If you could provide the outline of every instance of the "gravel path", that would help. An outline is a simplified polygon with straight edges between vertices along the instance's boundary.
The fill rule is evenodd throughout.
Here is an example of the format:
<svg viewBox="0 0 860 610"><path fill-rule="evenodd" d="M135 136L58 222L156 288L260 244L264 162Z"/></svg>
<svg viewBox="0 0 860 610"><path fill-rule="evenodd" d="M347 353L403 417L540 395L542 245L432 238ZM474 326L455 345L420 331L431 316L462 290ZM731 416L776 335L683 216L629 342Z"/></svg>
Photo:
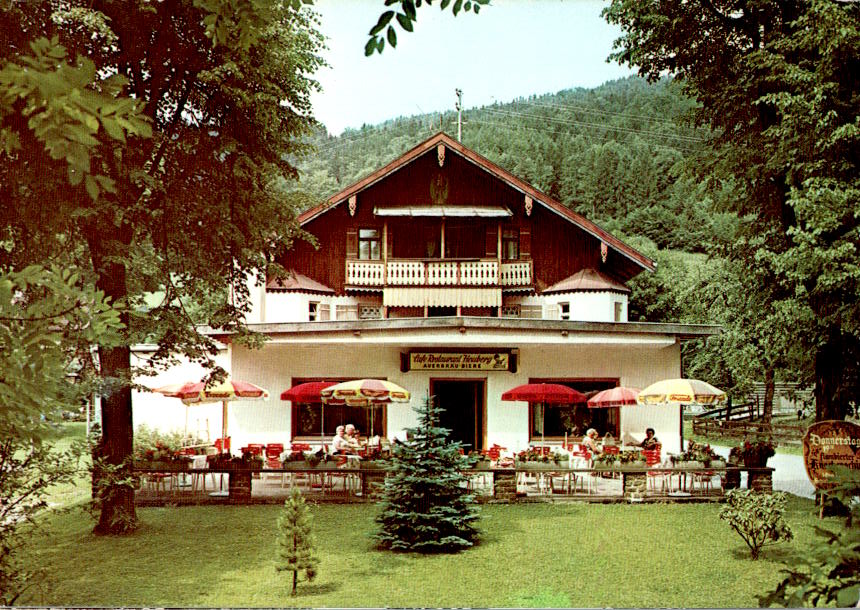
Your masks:
<svg viewBox="0 0 860 610"><path fill-rule="evenodd" d="M807 475L803 461L801 456L778 453L769 459L768 466L774 468L773 479L773 487L775 491L784 491L804 498L814 498L814 488ZM717 454L727 458L731 448L711 444L711 446ZM745 478L745 473L741 476ZM741 485L745 485L744 480Z"/></svg>

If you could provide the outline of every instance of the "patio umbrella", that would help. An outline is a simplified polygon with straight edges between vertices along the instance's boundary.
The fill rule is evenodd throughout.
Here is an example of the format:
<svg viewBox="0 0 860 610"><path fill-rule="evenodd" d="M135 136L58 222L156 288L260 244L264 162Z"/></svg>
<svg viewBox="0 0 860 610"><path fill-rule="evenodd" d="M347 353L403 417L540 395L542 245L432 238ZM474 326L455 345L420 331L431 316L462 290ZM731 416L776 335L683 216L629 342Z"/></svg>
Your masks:
<svg viewBox="0 0 860 610"><path fill-rule="evenodd" d="M650 405L676 403L683 405L708 405L720 403L726 400L726 393L703 381L694 379L679 379L660 380L639 392L637 399L637 403Z"/></svg>
<svg viewBox="0 0 860 610"><path fill-rule="evenodd" d="M228 402L236 400L259 399L267 399L269 395L266 390L248 382L228 379L223 381L206 384L205 382L189 382L177 388L174 384L153 390L166 396L179 398L185 405L216 402L221 402L223 406L222 411L222 439L227 439ZM226 442L222 442L222 452L226 451Z"/></svg>
<svg viewBox="0 0 860 610"><path fill-rule="evenodd" d="M298 384L281 393L281 400L287 400L296 403L312 403L321 405L321 436L325 437L324 428L324 405L321 395L321 391L336 384L338 382L326 381L316 381Z"/></svg>
<svg viewBox="0 0 860 610"><path fill-rule="evenodd" d="M546 404L579 404L586 403L587 399L585 395L571 388L560 384L544 383L531 383L518 386L502 394L501 398L505 401L525 401L531 403L538 403L541 409L541 446L544 447L544 431L543 410Z"/></svg>
<svg viewBox="0 0 860 610"><path fill-rule="evenodd" d="M617 407L637 404L637 396L641 390L634 388L619 386L600 391L587 400L587 404L589 408L596 408Z"/></svg>
<svg viewBox="0 0 860 610"><path fill-rule="evenodd" d="M374 379L360 379L340 383L322 390L321 395L323 404L342 405L370 408L372 410L378 405L392 403L409 403L411 393L400 386L389 381ZM373 436L373 410L371 412L370 436Z"/></svg>
<svg viewBox="0 0 860 610"><path fill-rule="evenodd" d="M701 380L677 378L659 381L643 389L637 397L637 402L646 405L678 404L683 411L683 405L710 405L724 402L727 398L725 392ZM684 445L683 428L680 439L682 450Z"/></svg>

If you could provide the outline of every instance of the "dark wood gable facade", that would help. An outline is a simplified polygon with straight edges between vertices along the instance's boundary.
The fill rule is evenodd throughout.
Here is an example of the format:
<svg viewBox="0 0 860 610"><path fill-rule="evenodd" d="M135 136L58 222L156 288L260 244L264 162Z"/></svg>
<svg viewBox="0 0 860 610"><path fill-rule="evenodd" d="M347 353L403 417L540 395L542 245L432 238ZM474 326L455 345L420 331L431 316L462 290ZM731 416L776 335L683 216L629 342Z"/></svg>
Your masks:
<svg viewBox="0 0 860 610"><path fill-rule="evenodd" d="M332 288L337 295L385 293L385 305L406 307L417 304L410 301L409 290L447 291L445 304L465 304L489 305L492 316L509 294L538 293L583 269L593 269L622 284L643 270L654 270L653 262L591 223L441 132L299 218L303 228L318 239L318 250L301 241L282 262L284 266Z"/></svg>

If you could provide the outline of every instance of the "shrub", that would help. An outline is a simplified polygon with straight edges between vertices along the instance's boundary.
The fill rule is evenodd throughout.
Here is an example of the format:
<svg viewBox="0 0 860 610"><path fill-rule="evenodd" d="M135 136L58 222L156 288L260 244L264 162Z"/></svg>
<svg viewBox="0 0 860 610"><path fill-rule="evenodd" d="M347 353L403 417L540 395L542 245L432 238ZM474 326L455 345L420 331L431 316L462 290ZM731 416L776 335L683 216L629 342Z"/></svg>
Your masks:
<svg viewBox="0 0 860 610"><path fill-rule="evenodd" d="M44 442L33 443L15 438L0 439L0 606L13 606L20 594L36 584L45 576L45 572L26 570L18 559L18 553L24 545L36 524L34 518L47 507L46 497L51 486L60 483L71 483L79 473L79 461L86 447L80 443L74 443L70 449L63 452L54 450Z"/></svg>
<svg viewBox="0 0 860 610"><path fill-rule="evenodd" d="M786 504L786 497L784 493L765 494L750 490L733 489L726 494L726 504L722 507L719 516L730 524L750 548L752 559L757 560L761 550L765 545L774 544L782 540L792 540L793 534L783 517Z"/></svg>
<svg viewBox="0 0 860 610"><path fill-rule="evenodd" d="M805 606L834 605L838 607L854 607L860 603L860 503L857 499L860 495L860 482L855 471L835 465L832 469L834 476L827 495L838 500L850 510L841 528L834 531L821 527L815 527L817 538L812 544L798 549L795 556L782 571L786 576L773 591L759 599L760 606L800 607Z"/></svg>

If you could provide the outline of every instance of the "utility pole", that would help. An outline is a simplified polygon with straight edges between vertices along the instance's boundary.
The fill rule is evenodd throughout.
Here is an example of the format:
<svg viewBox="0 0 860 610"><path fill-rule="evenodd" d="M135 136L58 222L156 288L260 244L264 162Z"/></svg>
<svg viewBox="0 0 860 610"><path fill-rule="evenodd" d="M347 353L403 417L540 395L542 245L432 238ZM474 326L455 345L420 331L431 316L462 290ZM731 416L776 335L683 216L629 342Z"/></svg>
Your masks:
<svg viewBox="0 0 860 610"><path fill-rule="evenodd" d="M458 113L458 133L457 138L458 142L461 142L462 136L462 90L456 87L455 92L457 98L457 102L455 103L455 107Z"/></svg>

